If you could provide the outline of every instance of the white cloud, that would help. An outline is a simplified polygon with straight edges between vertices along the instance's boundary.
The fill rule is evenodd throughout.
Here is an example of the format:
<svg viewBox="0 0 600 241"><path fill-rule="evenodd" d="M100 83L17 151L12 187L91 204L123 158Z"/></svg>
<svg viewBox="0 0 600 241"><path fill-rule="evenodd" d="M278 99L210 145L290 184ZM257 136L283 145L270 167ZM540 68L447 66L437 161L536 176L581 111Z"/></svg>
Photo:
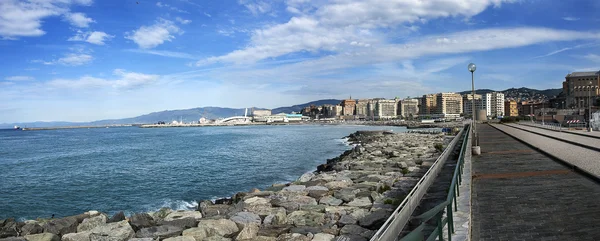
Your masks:
<svg viewBox="0 0 600 241"><path fill-rule="evenodd" d="M194 56L191 55L187 53L178 52L170 51L159 50L139 49L130 49L125 51L139 53L156 55L166 57L180 58L189 59L194 59Z"/></svg>
<svg viewBox="0 0 600 241"><path fill-rule="evenodd" d="M42 20L49 17L62 15L69 16L69 6L73 4L90 5L93 0L0 0L0 37L7 39L15 39L19 37L35 37L43 35L46 33L42 28ZM76 20L83 20L76 23L83 25L88 18L81 19L76 16Z"/></svg>
<svg viewBox="0 0 600 241"><path fill-rule="evenodd" d="M75 80L65 79L56 79L48 82L48 86L55 88L80 89L88 89L108 87L116 89L131 89L153 84L161 77L158 75L154 75L132 72L128 72L122 69L114 69L113 74L118 78L112 79L106 79L88 76L85 76Z"/></svg>
<svg viewBox="0 0 600 241"><path fill-rule="evenodd" d="M244 0L239 0L239 4L241 4L245 6L253 15L256 15L263 14L271 12L272 8L270 4L266 2L262 1Z"/></svg>
<svg viewBox="0 0 600 241"><path fill-rule="evenodd" d="M585 55L584 58L588 60L593 62L600 63L600 55L592 54L587 54L589 55Z"/></svg>
<svg viewBox="0 0 600 241"><path fill-rule="evenodd" d="M150 26L142 26L138 29L131 32L125 33L125 38L133 41L141 48L146 48L144 49L153 48L167 41L171 41L176 37L172 34L183 34L183 31L171 21L160 18L155 24Z"/></svg>
<svg viewBox="0 0 600 241"><path fill-rule="evenodd" d="M106 40L107 41L114 37L113 35L109 35L104 32L95 31L91 32L85 32L78 30L76 34L74 36L69 38L68 41L83 41L94 44L99 45L104 45Z"/></svg>
<svg viewBox="0 0 600 241"><path fill-rule="evenodd" d="M92 18L86 17L85 13L69 13L65 15L65 19L72 25L76 27L82 28L86 28L89 27L89 24L95 22Z"/></svg>
<svg viewBox="0 0 600 241"><path fill-rule="evenodd" d="M170 9L170 10L182 13L190 13L184 10L182 10L176 7L171 6L171 5L160 2L157 2L156 5L157 7Z"/></svg>
<svg viewBox="0 0 600 241"><path fill-rule="evenodd" d="M176 21L181 23L182 24L188 24L192 22L191 20L181 19L183 18L177 17L176 16Z"/></svg>
<svg viewBox="0 0 600 241"><path fill-rule="evenodd" d="M211 16L212 18L212 15L208 13L204 12L204 15L210 18Z"/></svg>
<svg viewBox="0 0 600 241"><path fill-rule="evenodd" d="M35 79L34 77L28 76L11 76L4 78L4 80L11 81L30 81Z"/></svg>
<svg viewBox="0 0 600 241"><path fill-rule="evenodd" d="M78 66L83 65L89 63L93 60L93 56L86 54L76 54L70 53L72 54L68 54L64 57L57 60L56 63L69 66Z"/></svg>
<svg viewBox="0 0 600 241"><path fill-rule="evenodd" d="M578 21L579 19L580 18L570 17L563 17L562 19L566 21Z"/></svg>

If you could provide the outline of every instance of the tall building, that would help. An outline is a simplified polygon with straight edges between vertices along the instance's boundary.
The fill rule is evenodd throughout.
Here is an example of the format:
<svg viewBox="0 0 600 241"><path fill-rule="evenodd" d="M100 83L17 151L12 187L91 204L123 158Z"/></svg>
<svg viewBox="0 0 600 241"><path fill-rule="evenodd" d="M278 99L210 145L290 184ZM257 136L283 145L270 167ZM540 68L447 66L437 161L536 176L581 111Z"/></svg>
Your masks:
<svg viewBox="0 0 600 241"><path fill-rule="evenodd" d="M437 100L436 101L437 95L432 94L428 94L422 96L419 109L420 111L420 115L421 115L425 116L434 114L436 112L436 108Z"/></svg>
<svg viewBox="0 0 600 241"><path fill-rule="evenodd" d="M446 118L455 118L459 117L463 112L463 108L462 97L460 94L449 92L451 93L438 93L436 96L436 102L437 100L436 107L435 116Z"/></svg>
<svg viewBox="0 0 600 241"><path fill-rule="evenodd" d="M368 116L369 114L368 110L367 112L367 108L368 102L371 100L367 99L359 99L356 103L355 111L356 115L360 118L364 118Z"/></svg>
<svg viewBox="0 0 600 241"><path fill-rule="evenodd" d="M419 104L420 100L416 99L404 99L399 102L399 115L403 118L416 117L419 113Z"/></svg>
<svg viewBox="0 0 600 241"><path fill-rule="evenodd" d="M463 96L463 112L464 116L469 116L469 117L473 115L473 95L471 94L466 94L464 95ZM478 94L475 94L475 99L474 97L475 105L475 110L479 110L484 109L482 98L482 95Z"/></svg>
<svg viewBox="0 0 600 241"><path fill-rule="evenodd" d="M343 108L342 115L347 116L351 116L355 114L356 102L355 100L351 99L351 95L350 98L342 101L341 104L341 105Z"/></svg>
<svg viewBox="0 0 600 241"><path fill-rule="evenodd" d="M390 100L380 99L375 102L375 115L377 119L389 119L396 118L397 116L397 100Z"/></svg>
<svg viewBox="0 0 600 241"><path fill-rule="evenodd" d="M343 115L343 106L341 105L335 105L334 108L335 117L338 117Z"/></svg>
<svg viewBox="0 0 600 241"><path fill-rule="evenodd" d="M506 100L504 104L505 108L504 112L504 116L518 116L519 114L518 103L514 100Z"/></svg>
<svg viewBox="0 0 600 241"><path fill-rule="evenodd" d="M588 95L591 100L592 105L596 102L600 93L599 87L600 85L600 71L596 72L574 72L566 76L563 85L563 91L566 95L567 107L572 108L585 108L589 106L588 99Z"/></svg>
<svg viewBox="0 0 600 241"><path fill-rule="evenodd" d="M505 111L504 104L505 100L504 98L504 94L500 92L491 92L482 96L483 98L483 104L485 108L487 113L485 114L488 116L504 116L504 109Z"/></svg>

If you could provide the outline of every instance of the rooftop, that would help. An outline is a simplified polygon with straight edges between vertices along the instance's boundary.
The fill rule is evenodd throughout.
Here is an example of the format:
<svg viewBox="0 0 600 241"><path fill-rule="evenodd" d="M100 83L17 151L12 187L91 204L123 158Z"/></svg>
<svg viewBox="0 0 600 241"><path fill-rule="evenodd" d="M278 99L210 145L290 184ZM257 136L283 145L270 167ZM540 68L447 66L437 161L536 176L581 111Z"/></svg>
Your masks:
<svg viewBox="0 0 600 241"><path fill-rule="evenodd" d="M566 77L582 77L595 76L600 75L600 71L596 72L594 71L590 71L588 72L572 72L572 73L567 75Z"/></svg>

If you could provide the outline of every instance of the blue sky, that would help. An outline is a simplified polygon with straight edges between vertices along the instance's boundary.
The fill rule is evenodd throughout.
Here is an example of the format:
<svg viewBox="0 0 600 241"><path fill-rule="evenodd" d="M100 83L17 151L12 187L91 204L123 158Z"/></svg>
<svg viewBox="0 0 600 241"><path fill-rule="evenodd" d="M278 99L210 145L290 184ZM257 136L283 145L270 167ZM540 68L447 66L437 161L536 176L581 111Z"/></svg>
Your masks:
<svg viewBox="0 0 600 241"><path fill-rule="evenodd" d="M559 1L555 0L362 0L309 1L305 0L282 0L274 1L252 0L219 1L199 0L1 0L0 8L0 123L35 121L83 121L129 117L156 111L204 106L271 108L327 98L405 97L445 91L470 90L470 74L466 67L469 62L477 63L476 87L500 90L512 87L560 88L566 74L573 71L600 70L600 0Z"/></svg>

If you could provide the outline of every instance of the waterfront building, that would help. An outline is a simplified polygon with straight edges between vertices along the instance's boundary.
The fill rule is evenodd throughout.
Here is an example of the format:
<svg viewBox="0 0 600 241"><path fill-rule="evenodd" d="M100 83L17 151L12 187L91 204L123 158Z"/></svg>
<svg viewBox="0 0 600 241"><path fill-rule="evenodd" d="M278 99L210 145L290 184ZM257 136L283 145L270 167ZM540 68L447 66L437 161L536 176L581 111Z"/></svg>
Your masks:
<svg viewBox="0 0 600 241"><path fill-rule="evenodd" d="M356 103L355 110L356 116L361 119L364 119L365 117L369 116L369 112L368 111L367 106L370 100L371 99L359 99Z"/></svg>
<svg viewBox="0 0 600 241"><path fill-rule="evenodd" d="M463 95L463 112L464 116L472 117L473 113L473 102L472 104L473 99L473 95L471 94L467 94ZM484 109L482 98L482 95L478 94L475 94L475 99L474 97L475 103L475 109L478 110Z"/></svg>
<svg viewBox="0 0 600 241"><path fill-rule="evenodd" d="M591 99L592 106L596 102L600 93L599 87L600 85L600 71L595 71L591 72L574 72L567 75L563 84L563 92L566 96L567 107L572 108L587 108L589 105L588 99Z"/></svg>
<svg viewBox="0 0 600 241"><path fill-rule="evenodd" d="M375 102L375 107L374 111L375 113L376 119L392 119L397 117L397 100L390 100L380 99Z"/></svg>
<svg viewBox="0 0 600 241"><path fill-rule="evenodd" d="M436 106L434 116L443 118L454 119L459 117L463 112L463 100L461 95L453 92L446 93L438 93L436 96Z"/></svg>
<svg viewBox="0 0 600 241"><path fill-rule="evenodd" d="M408 99L400 100L398 104L399 108L398 115L402 117L403 118L407 118L414 117L418 116L419 112L419 104L420 100L416 99L412 99L406 98Z"/></svg>
<svg viewBox="0 0 600 241"><path fill-rule="evenodd" d="M516 101L514 100L506 100L504 104L505 108L504 112L504 116L518 116L519 114L518 105Z"/></svg>
<svg viewBox="0 0 600 241"><path fill-rule="evenodd" d="M342 101L340 105L343 107L342 114L344 116L351 116L355 115L356 101L351 98L351 95L350 98Z"/></svg>
<svg viewBox="0 0 600 241"><path fill-rule="evenodd" d="M255 116L268 116L272 115L272 111L270 110L263 110L253 109L252 111L252 115Z"/></svg>
<svg viewBox="0 0 600 241"><path fill-rule="evenodd" d="M421 117L422 116L429 116L433 115L436 111L437 97L437 95L433 94L422 95L424 96L421 99L420 107L419 108Z"/></svg>
<svg viewBox="0 0 600 241"><path fill-rule="evenodd" d="M343 115L343 106L339 105L335 105L334 108L335 113L334 117L338 117Z"/></svg>
<svg viewBox="0 0 600 241"><path fill-rule="evenodd" d="M503 116L504 114L505 107L504 106L505 101L504 96L504 94L500 92L492 92L482 95L483 99L483 104L485 107L487 113L485 114L488 116Z"/></svg>

